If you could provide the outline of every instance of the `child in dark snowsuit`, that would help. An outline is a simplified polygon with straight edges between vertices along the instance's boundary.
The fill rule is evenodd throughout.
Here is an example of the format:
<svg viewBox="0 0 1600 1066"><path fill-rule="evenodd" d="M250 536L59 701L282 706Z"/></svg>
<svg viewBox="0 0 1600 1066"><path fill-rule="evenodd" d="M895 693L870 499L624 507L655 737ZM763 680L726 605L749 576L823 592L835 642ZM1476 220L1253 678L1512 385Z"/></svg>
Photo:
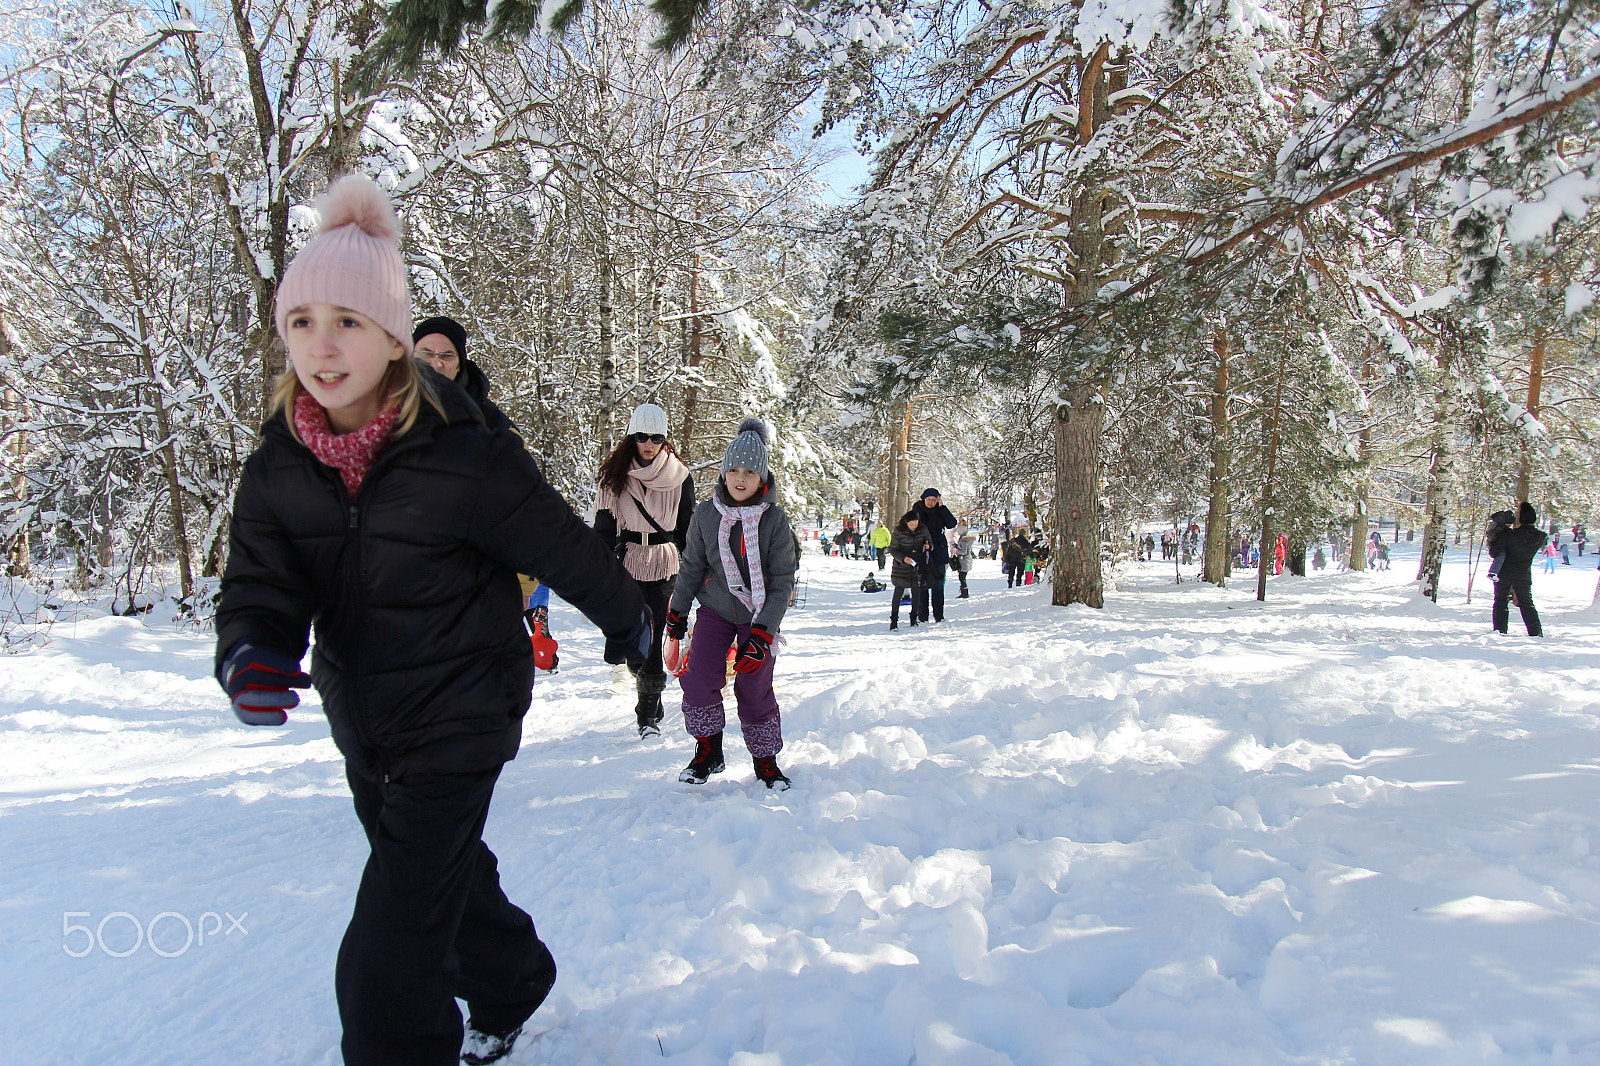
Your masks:
<svg viewBox="0 0 1600 1066"><path fill-rule="evenodd" d="M745 419L726 451L713 497L695 509L667 617L666 669L681 674L685 726L697 742L696 753L678 777L683 783L700 784L725 768L721 742L726 721L722 692L726 684L725 664L729 648L737 647L733 688L745 743L753 759L756 777L770 789L787 790L791 780L777 767L776 756L783 747L780 712L773 688L774 644L794 587L798 562L797 543L785 513L776 503L775 482L769 470L766 426L758 419ZM679 644L688 630L688 610L699 600L691 646L685 653Z"/></svg>
<svg viewBox="0 0 1600 1066"><path fill-rule="evenodd" d="M535 666L522 619L518 572L538 577L607 633L607 660L643 663L651 632L640 594L615 559L547 482L513 431L487 428L481 410L459 386L412 360L411 308L394 209L370 179L351 176L337 182L321 203L321 231L287 268L277 292L276 325L292 365L277 383L272 410L238 487L217 620L216 675L246 725L283 725L301 687L318 688L370 851L335 967L343 1057L348 1066L450 1066L502 1058L555 981L555 964L528 915L505 898L494 857L481 838L496 779L517 752ZM299 669L313 623L317 638L309 676ZM458 995L472 1010L465 1048Z"/></svg>

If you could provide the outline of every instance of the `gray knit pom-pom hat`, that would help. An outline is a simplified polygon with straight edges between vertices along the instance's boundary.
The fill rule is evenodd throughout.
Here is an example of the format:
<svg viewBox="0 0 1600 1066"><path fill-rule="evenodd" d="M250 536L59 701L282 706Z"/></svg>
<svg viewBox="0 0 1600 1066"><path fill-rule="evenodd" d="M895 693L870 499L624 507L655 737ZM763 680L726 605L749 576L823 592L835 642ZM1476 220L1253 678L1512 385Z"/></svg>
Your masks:
<svg viewBox="0 0 1600 1066"><path fill-rule="evenodd" d="M743 468L751 470L764 480L767 476L769 467L768 452L769 431L766 425L758 418L746 418L740 423L737 434L727 448L721 467L721 474L725 476L733 468Z"/></svg>

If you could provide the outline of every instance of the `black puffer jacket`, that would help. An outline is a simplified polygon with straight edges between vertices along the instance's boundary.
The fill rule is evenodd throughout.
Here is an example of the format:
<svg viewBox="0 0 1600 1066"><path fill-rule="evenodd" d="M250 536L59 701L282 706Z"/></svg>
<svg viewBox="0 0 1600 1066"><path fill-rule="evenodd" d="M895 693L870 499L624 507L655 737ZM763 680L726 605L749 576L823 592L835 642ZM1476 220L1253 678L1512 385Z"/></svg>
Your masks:
<svg viewBox="0 0 1600 1066"><path fill-rule="evenodd" d="M905 587L917 587L921 582L931 549L930 535L920 524L914 531L902 525L897 525L892 532L889 550L891 561L891 580L894 585ZM904 561L908 557L918 560L918 566L912 567Z"/></svg>
<svg viewBox="0 0 1600 1066"><path fill-rule="evenodd" d="M291 436L281 412L267 422L260 445L247 462L235 501L229 557L217 619L217 662L240 641L249 640L294 656L303 655L313 621L317 643L310 669L338 747L359 773L378 778L419 771L468 772L492 768L516 755L534 669L516 573L535 575L612 637L625 637L641 618L643 598L617 561L544 478L513 432L489 430L462 389L429 374L447 415L424 402L414 428L388 445L351 501L339 476Z"/></svg>
<svg viewBox="0 0 1600 1066"><path fill-rule="evenodd" d="M1524 525L1493 535L1489 541L1489 549L1492 557L1504 557L1498 573L1501 578L1531 580L1531 571L1533 560L1548 541L1548 535L1535 526Z"/></svg>
<svg viewBox="0 0 1600 1066"><path fill-rule="evenodd" d="M517 430L514 424L489 398L490 385L486 376L473 360L462 358L455 381L480 408L487 426L490 430L506 429Z"/></svg>

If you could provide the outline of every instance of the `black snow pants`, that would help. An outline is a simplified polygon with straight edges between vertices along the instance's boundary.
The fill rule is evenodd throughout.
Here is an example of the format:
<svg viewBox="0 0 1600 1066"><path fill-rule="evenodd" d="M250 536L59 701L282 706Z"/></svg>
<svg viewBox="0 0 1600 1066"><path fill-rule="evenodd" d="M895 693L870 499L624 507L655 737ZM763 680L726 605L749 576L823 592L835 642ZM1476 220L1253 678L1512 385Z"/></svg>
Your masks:
<svg viewBox="0 0 1600 1066"><path fill-rule="evenodd" d="M480 838L500 768L477 773L416 774L388 784L372 781L346 768L355 807L371 847L336 965L336 992L343 1030L342 1049L346 1066L456 1066L464 1037L458 996L469 1004L472 1026L485 1033L504 1034L521 1025L543 1001L555 979L555 960L537 935L531 917L508 901L499 884L497 859Z"/></svg>
<svg viewBox="0 0 1600 1066"><path fill-rule="evenodd" d="M926 580L920 583L914 594L914 599L921 621L926 622L930 620L930 605L932 621L942 621L944 617L946 565L928 564Z"/></svg>
<svg viewBox="0 0 1600 1066"><path fill-rule="evenodd" d="M658 695L664 691L666 679L662 650L664 629L671 595L676 580L675 576L655 581L640 581L636 582L652 615L652 639L646 663L634 674L640 696Z"/></svg>
<svg viewBox="0 0 1600 1066"><path fill-rule="evenodd" d="M1542 636L1541 622L1531 594L1531 574L1525 577L1509 578L1502 572L1495 584L1495 592L1492 609L1492 623L1495 630L1501 633L1508 633L1509 611L1508 599L1514 591L1522 619L1530 636Z"/></svg>

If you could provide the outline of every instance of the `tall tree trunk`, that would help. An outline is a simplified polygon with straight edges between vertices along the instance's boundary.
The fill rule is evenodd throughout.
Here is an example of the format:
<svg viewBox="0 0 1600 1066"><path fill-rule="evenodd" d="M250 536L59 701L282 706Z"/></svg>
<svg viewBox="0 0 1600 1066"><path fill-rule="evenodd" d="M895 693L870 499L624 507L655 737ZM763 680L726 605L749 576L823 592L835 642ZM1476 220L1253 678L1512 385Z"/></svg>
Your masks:
<svg viewBox="0 0 1600 1066"><path fill-rule="evenodd" d="M891 488L889 502L890 512L895 518L909 510L911 505L911 480L912 466L910 450L914 423L914 401L908 400L903 415L897 424L895 437L891 442Z"/></svg>
<svg viewBox="0 0 1600 1066"><path fill-rule="evenodd" d="M1368 537L1368 519L1371 485L1370 467L1356 486L1350 538L1348 565L1349 570L1362 571L1366 570L1366 548ZM1371 424L1364 424L1358 435L1358 460L1364 464L1370 463L1371 451ZM1364 353L1361 369L1361 379L1368 382L1374 375L1370 350Z"/></svg>
<svg viewBox="0 0 1600 1066"><path fill-rule="evenodd" d="M5 431L0 469L5 475L0 493L17 505L24 505L28 498L26 471L26 434L14 428L24 417L21 395L7 383L0 397L0 428ZM27 574L31 558L30 541L26 524L4 543L5 571L11 575ZM0 355L11 357L13 350L4 312L0 310Z"/></svg>
<svg viewBox="0 0 1600 1066"><path fill-rule="evenodd" d="M1059 606L1080 603L1096 608L1103 607L1104 600L1101 561L1101 520L1099 508L1099 468L1104 409L1097 386L1091 383L1073 388L1054 409L1054 445L1056 470L1052 511L1055 545L1051 603Z"/></svg>
<svg viewBox="0 0 1600 1066"><path fill-rule="evenodd" d="M97 512L98 516L98 525L95 531L96 562L99 570L103 573L111 568L114 562L114 541L112 529L111 485L108 477L99 496Z"/></svg>
<svg viewBox="0 0 1600 1066"><path fill-rule="evenodd" d="M1456 435L1458 424L1458 391L1456 387L1454 349L1460 340L1448 323L1441 323L1441 341L1439 346L1440 374L1431 444L1430 472L1425 504L1427 520L1417 580L1421 582L1423 594L1436 602L1447 543L1447 526L1451 511L1455 479Z"/></svg>
<svg viewBox="0 0 1600 1066"><path fill-rule="evenodd" d="M701 330L699 314L699 294L700 256L695 254L689 278L688 292L689 316L682 327L688 332L685 340L684 365L692 370L699 367L703 361ZM682 439L686 447L693 448L698 429L697 420L699 401L699 373L688 374L689 384L684 393L684 416L682 430Z"/></svg>
<svg viewBox="0 0 1600 1066"><path fill-rule="evenodd" d="M1529 375L1526 407L1530 417L1539 418L1542 404L1542 382L1548 333L1542 326L1535 329L1529 363ZM1530 450L1524 446L1520 456L1517 479L1516 500L1521 501L1529 498L1533 463L1533 457Z"/></svg>
<svg viewBox="0 0 1600 1066"><path fill-rule="evenodd" d="M1060 606L1081 603L1100 609L1105 601L1101 562L1100 451L1104 414L1099 381L1061 382L1061 392L1053 411L1055 468L1051 513L1055 546L1051 603ZM1075 276L1065 295L1070 303L1087 307L1100 287L1107 254L1104 220L1107 191L1095 182L1074 195L1067 239L1075 264ZM1079 67L1077 101L1078 142L1086 145L1110 115L1108 92L1125 84L1126 68L1110 60L1110 46L1102 41Z"/></svg>
<svg viewBox="0 0 1600 1066"><path fill-rule="evenodd" d="M172 424L162 394L162 385L150 348L151 339L141 302L139 314L140 343L139 350L142 371L148 382L148 394L161 443L155 453L167 487L168 513L176 551L181 594L186 599L192 596L194 589L192 566L193 551L186 525L186 509L179 477L179 466Z"/></svg>
<svg viewBox="0 0 1600 1066"><path fill-rule="evenodd" d="M616 417L618 389L618 369L615 351L615 309L614 302L615 266L612 257L610 226L605 203L602 198L598 223L599 237L598 261L599 279L599 396L595 433L601 461L612 450L609 446Z"/></svg>
<svg viewBox="0 0 1600 1066"><path fill-rule="evenodd" d="M1202 573L1202 580L1220 587L1225 586L1229 570L1231 536L1229 482L1232 443L1229 410L1230 390L1229 340L1225 327L1219 326L1213 329L1213 349L1217 359L1215 383L1210 405L1211 439L1211 461L1208 476L1208 505Z"/></svg>
<svg viewBox="0 0 1600 1066"><path fill-rule="evenodd" d="M138 333L137 355L159 441L154 452L167 487L168 515L177 558L181 595L186 599L193 595L193 549L186 525L185 502L180 480L175 431L165 403L164 379L157 366L152 348L154 338L146 308L150 306L141 277L141 268L131 251L131 237L113 217L111 232L117 243L137 310L135 320Z"/></svg>
<svg viewBox="0 0 1600 1066"><path fill-rule="evenodd" d="M1275 560L1274 523L1276 504L1276 470L1281 438L1281 406L1287 371L1287 357L1278 362L1278 374L1272 404L1263 423L1263 444L1265 455L1265 473L1262 491L1261 510L1262 514L1257 581L1257 601L1266 601L1267 576Z"/></svg>

